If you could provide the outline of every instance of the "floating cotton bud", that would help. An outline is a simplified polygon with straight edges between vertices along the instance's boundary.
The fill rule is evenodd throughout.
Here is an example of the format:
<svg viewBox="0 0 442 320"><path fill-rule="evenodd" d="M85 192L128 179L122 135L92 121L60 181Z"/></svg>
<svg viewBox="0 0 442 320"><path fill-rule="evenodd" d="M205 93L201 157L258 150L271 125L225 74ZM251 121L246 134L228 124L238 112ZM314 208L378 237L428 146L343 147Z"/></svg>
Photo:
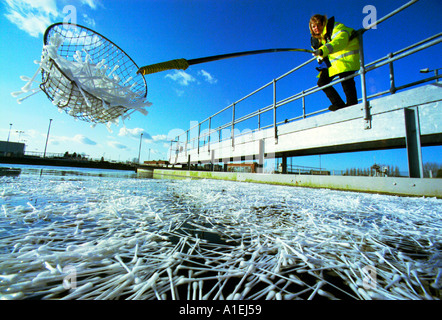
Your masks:
<svg viewBox="0 0 442 320"><path fill-rule="evenodd" d="M22 75L21 77L20 75L20 79L27 82L32 81L32 79L30 77Z"/></svg>
<svg viewBox="0 0 442 320"><path fill-rule="evenodd" d="M402 278L399 274L395 274L392 280L385 288L385 289L389 289L392 286L399 282Z"/></svg>
<svg viewBox="0 0 442 320"><path fill-rule="evenodd" d="M107 60L103 59L95 66L99 69L103 67L104 64L105 66L106 61Z"/></svg>
<svg viewBox="0 0 442 320"><path fill-rule="evenodd" d="M41 91L37 88L30 91L32 92L32 93L22 98L18 99L17 100L18 103L20 104L25 100L34 95L40 92Z"/></svg>
<svg viewBox="0 0 442 320"><path fill-rule="evenodd" d="M322 296L326 297L331 300L336 300L337 298L333 295L332 294L321 289L319 289L317 293Z"/></svg>
<svg viewBox="0 0 442 320"><path fill-rule="evenodd" d="M81 54L82 56L81 51L77 50L73 57L74 57L74 59L78 62L83 62L82 59Z"/></svg>
<svg viewBox="0 0 442 320"><path fill-rule="evenodd" d="M274 298L276 294L277 293L273 290L270 290L267 295L265 299L268 300L270 300Z"/></svg>
<svg viewBox="0 0 442 320"><path fill-rule="evenodd" d="M134 79L132 78L134 77L130 77L122 84L125 85Z"/></svg>
<svg viewBox="0 0 442 320"><path fill-rule="evenodd" d="M15 281L17 279L18 275L19 274L13 274L9 275L0 275L0 283L3 282L7 282L11 283Z"/></svg>
<svg viewBox="0 0 442 320"><path fill-rule="evenodd" d="M24 93L23 91L15 91L17 92L13 92L10 94L14 97L16 97Z"/></svg>
<svg viewBox="0 0 442 320"><path fill-rule="evenodd" d="M27 91L31 90L32 81L29 81L26 85L21 88L22 92L29 92Z"/></svg>
<svg viewBox="0 0 442 320"><path fill-rule="evenodd" d="M110 78L113 73L119 68L119 65L115 65L111 71L108 76Z"/></svg>
<svg viewBox="0 0 442 320"><path fill-rule="evenodd" d="M24 293L22 292L15 292L17 293L5 294L0 295L0 300L18 300L23 298L24 297Z"/></svg>

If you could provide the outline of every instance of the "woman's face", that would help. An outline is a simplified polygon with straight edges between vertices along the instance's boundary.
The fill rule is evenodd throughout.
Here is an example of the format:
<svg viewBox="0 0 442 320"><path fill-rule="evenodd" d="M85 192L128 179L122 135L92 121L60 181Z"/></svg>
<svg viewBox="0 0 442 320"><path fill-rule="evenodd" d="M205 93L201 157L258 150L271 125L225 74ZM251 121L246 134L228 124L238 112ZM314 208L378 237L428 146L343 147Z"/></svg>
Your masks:
<svg viewBox="0 0 442 320"><path fill-rule="evenodd" d="M311 23L311 27L314 33L317 34L322 34L323 30L323 25L314 23Z"/></svg>

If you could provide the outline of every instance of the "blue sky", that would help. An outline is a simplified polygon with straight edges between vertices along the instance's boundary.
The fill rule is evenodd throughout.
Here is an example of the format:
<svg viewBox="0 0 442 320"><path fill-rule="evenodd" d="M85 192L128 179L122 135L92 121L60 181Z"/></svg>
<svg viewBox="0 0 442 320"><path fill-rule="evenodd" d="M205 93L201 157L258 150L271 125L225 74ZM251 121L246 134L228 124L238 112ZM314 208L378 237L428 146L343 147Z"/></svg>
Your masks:
<svg viewBox="0 0 442 320"><path fill-rule="evenodd" d="M148 87L148 100L153 103L147 116L137 112L123 124L111 127L112 133L102 124L92 128L89 123L76 120L65 113L60 113L41 92L19 104L10 93L19 90L25 84L19 77L23 75L32 76L37 68L33 61L40 58L44 31L51 23L63 21L70 12L62 10L68 6L75 7L77 23L96 30L124 49L140 66L178 58L189 59L240 51L284 47L309 48L308 19L317 13L335 16L336 20L356 29L361 29L364 18L363 8L367 5L374 5L379 19L408 1L360 0L347 1L229 0L57 0L0 0L1 57L0 91L1 100L0 139L6 141L12 123L10 141L26 142L26 151L44 152L49 120L53 118L47 153L78 152L93 157L124 161L138 157L140 134L143 133L141 160L166 158L169 142L176 132L188 129L191 123L204 119L310 58L307 53L278 53L252 56L194 65L183 72L169 71L146 76ZM371 61L440 32L442 2L438 0L422 0L364 35L366 62ZM375 162L396 165L406 172L407 162L404 149L348 155L325 155L321 157L321 167L340 170L349 167L370 166ZM395 68L397 85L424 78L419 69L440 67L439 46L399 64ZM277 91L280 99L315 85L317 72L312 64L304 68ZM385 69L368 74L369 93L387 88L389 79ZM313 111L324 108L330 103L320 91L308 103L308 110ZM441 147L423 149L424 161L441 162ZM319 156L294 159L293 164L319 166ZM267 105L272 98L268 93L258 102ZM247 113L253 110L246 106L240 112Z"/></svg>

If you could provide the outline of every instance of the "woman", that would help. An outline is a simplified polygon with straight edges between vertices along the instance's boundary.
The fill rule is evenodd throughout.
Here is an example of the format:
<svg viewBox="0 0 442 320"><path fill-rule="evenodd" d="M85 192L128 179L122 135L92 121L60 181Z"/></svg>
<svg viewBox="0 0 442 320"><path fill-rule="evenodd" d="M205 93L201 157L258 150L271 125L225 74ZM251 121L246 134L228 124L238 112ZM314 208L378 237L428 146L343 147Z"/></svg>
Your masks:
<svg viewBox="0 0 442 320"><path fill-rule="evenodd" d="M357 37L352 37L355 31L338 22L335 22L333 17L329 19L323 15L314 15L309 22L309 27L312 38L311 43L319 62L318 72L320 71L318 83L319 87L325 86L331 82L335 76L339 76L341 79L353 74L360 69L359 52L359 42ZM333 111L359 103L358 102L355 82L353 77L341 83L347 100L345 104L341 98L337 91L332 87L322 89L332 103L329 109Z"/></svg>

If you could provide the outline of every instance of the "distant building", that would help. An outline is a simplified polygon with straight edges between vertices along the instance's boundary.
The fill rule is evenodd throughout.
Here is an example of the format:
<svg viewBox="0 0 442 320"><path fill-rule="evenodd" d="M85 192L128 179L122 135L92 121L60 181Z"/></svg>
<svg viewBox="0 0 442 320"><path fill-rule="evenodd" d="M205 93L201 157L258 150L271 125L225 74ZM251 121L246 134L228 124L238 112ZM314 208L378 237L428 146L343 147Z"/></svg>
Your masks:
<svg viewBox="0 0 442 320"><path fill-rule="evenodd" d="M388 175L388 167L386 166L382 166L382 167L376 164L374 164L371 168L371 170L374 170L374 176L379 177L377 176L383 177L387 177Z"/></svg>
<svg viewBox="0 0 442 320"><path fill-rule="evenodd" d="M156 161L144 161L144 164L150 166L163 167L167 167L169 163L168 161L160 160Z"/></svg>
<svg viewBox="0 0 442 320"><path fill-rule="evenodd" d="M0 141L0 156L7 157L22 157L24 156L25 148L25 144L23 143Z"/></svg>
<svg viewBox="0 0 442 320"><path fill-rule="evenodd" d="M226 165L227 169L226 172L239 172L252 173L256 173L257 169L257 163L230 163Z"/></svg>

